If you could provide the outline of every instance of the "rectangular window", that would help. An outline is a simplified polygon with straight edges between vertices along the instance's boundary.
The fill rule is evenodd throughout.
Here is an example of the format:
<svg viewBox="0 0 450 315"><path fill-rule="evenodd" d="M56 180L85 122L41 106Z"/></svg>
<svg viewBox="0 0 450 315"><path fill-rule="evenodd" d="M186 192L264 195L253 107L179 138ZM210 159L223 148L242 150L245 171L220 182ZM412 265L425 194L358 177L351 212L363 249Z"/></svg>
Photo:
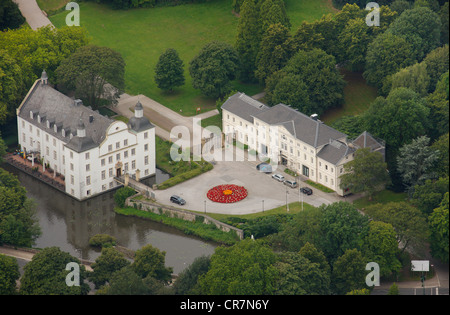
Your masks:
<svg viewBox="0 0 450 315"><path fill-rule="evenodd" d="M119 149L120 147L120 142L116 142L116 149Z"/></svg>
<svg viewBox="0 0 450 315"><path fill-rule="evenodd" d="M102 180L106 179L106 172L104 169L101 173L101 178Z"/></svg>
<svg viewBox="0 0 450 315"><path fill-rule="evenodd" d="M128 141L126 138L124 141L124 146L127 146L128 145Z"/></svg>
<svg viewBox="0 0 450 315"><path fill-rule="evenodd" d="M131 151L131 155L134 156L135 154L135 149L134 147Z"/></svg>
<svg viewBox="0 0 450 315"><path fill-rule="evenodd" d="M149 160L148 162L149 158L148 156L145 156L144 161L145 165L148 165L149 164Z"/></svg>
<svg viewBox="0 0 450 315"><path fill-rule="evenodd" d="M119 153L117 154L116 155L116 159L118 162L121 158L120 157L120 153Z"/></svg>
<svg viewBox="0 0 450 315"><path fill-rule="evenodd" d="M90 176L87 176L86 179L86 185L90 185L91 184L91 180Z"/></svg>
<svg viewBox="0 0 450 315"><path fill-rule="evenodd" d="M136 162L134 159L132 162L132 169L133 171L136 167Z"/></svg>
<svg viewBox="0 0 450 315"><path fill-rule="evenodd" d="M147 139L148 137L148 132L145 132L144 135L144 139Z"/></svg>
<svg viewBox="0 0 450 315"><path fill-rule="evenodd" d="M113 168L109 168L109 177L113 177Z"/></svg>
<svg viewBox="0 0 450 315"><path fill-rule="evenodd" d="M86 171L89 172L90 170L90 164L86 164Z"/></svg>
<svg viewBox="0 0 450 315"><path fill-rule="evenodd" d="M111 152L112 150L112 145L108 145L108 152Z"/></svg>
<svg viewBox="0 0 450 315"><path fill-rule="evenodd" d="M85 158L86 160L90 159L90 153L88 152L86 153L85 154Z"/></svg>
<svg viewBox="0 0 450 315"><path fill-rule="evenodd" d="M148 151L148 144L145 144L144 147L144 151Z"/></svg>
<svg viewBox="0 0 450 315"><path fill-rule="evenodd" d="M71 175L71 183L73 186L74 182L74 177L75 176Z"/></svg>
<svg viewBox="0 0 450 315"><path fill-rule="evenodd" d="M127 158L128 156L128 151L124 151L124 158Z"/></svg>
<svg viewBox="0 0 450 315"><path fill-rule="evenodd" d="M101 166L105 166L105 158L104 158L102 159L101 160Z"/></svg>
<svg viewBox="0 0 450 315"><path fill-rule="evenodd" d="M109 156L108 159L109 164L113 163L113 157L111 156Z"/></svg>

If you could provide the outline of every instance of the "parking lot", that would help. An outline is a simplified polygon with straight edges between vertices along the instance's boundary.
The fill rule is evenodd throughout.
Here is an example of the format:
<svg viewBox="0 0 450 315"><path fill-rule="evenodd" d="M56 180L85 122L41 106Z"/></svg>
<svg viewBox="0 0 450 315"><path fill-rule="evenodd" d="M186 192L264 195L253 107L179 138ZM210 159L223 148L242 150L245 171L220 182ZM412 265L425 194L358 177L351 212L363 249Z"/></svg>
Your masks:
<svg viewBox="0 0 450 315"><path fill-rule="evenodd" d="M286 196L289 203L300 201L316 206L327 204L344 199L333 193L329 194L325 193L313 188L313 195L300 194L299 188L307 185L303 182L299 182L299 187L291 188L272 178L272 175L277 173L283 175L285 179L296 180L297 179L285 173L283 168L279 167L271 174L266 174L258 171L256 167L261 161L246 161L235 162L234 160L229 162L223 161L216 162L212 170L199 176L165 190L158 190L155 192L157 201L165 204L170 204L170 198L173 194L181 197L186 201L185 205L180 207L188 210L203 211L214 213L245 214L260 212L264 210L269 210L281 206L286 205ZM208 199L206 195L209 189L221 184L233 184L246 187L249 195L244 199L238 202L230 204L225 204L214 202Z"/></svg>

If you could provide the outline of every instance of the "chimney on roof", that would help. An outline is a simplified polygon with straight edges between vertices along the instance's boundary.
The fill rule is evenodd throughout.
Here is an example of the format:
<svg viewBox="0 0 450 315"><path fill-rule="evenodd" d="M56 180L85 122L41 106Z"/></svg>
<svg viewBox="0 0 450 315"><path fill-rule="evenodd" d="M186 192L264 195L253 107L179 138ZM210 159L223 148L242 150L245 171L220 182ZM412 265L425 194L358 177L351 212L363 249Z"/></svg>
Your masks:
<svg viewBox="0 0 450 315"><path fill-rule="evenodd" d="M75 100L74 101L74 106L78 106L82 105L82 100L78 99L77 99Z"/></svg>
<svg viewBox="0 0 450 315"><path fill-rule="evenodd" d="M47 85L48 83L48 76L45 70L44 69L41 75L41 82L43 85Z"/></svg>
<svg viewBox="0 0 450 315"><path fill-rule="evenodd" d="M82 121L80 117L77 127L77 136L80 137L84 137L86 136L86 132L84 123Z"/></svg>
<svg viewBox="0 0 450 315"><path fill-rule="evenodd" d="M309 117L311 118L312 118L312 119L317 121L318 119L318 114L313 114Z"/></svg>
<svg viewBox="0 0 450 315"><path fill-rule="evenodd" d="M91 123L95 120L94 119L93 115L89 115L89 123Z"/></svg>
<svg viewBox="0 0 450 315"><path fill-rule="evenodd" d="M138 101L135 107L135 111L134 113L136 118L142 118L143 116L143 109L142 105L140 101Z"/></svg>

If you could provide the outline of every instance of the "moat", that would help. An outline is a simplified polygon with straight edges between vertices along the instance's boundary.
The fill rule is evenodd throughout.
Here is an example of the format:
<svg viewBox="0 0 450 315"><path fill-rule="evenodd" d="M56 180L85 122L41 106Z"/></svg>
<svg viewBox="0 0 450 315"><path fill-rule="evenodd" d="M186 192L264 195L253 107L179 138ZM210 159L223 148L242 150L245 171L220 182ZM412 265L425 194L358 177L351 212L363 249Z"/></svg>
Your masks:
<svg viewBox="0 0 450 315"><path fill-rule="evenodd" d="M204 255L211 255L217 245L194 237L188 236L178 230L159 223L137 218L122 216L114 212L114 191L108 192L85 201L78 201L67 195L31 176L9 165L5 164L3 168L16 175L22 184L26 188L28 197L33 199L36 204L36 213L42 233L33 247L42 248L56 246L78 258L94 261L101 253L89 246L88 242L93 235L102 233L114 236L117 240L117 244L132 250L137 250L148 244L166 252L166 266L173 268L176 275L192 263L195 258ZM148 180L147 184L159 183L167 179L168 175L157 169L156 175Z"/></svg>

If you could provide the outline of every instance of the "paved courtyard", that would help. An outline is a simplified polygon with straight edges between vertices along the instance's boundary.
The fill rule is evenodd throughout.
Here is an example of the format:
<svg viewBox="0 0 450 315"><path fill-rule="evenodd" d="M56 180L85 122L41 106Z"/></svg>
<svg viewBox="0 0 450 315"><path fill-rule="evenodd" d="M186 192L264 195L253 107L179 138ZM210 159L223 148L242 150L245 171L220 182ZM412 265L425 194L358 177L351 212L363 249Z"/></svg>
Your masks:
<svg viewBox="0 0 450 315"><path fill-rule="evenodd" d="M205 203L206 205L206 212L214 213L245 214L260 212L264 210L269 210L277 207L286 205L286 195L289 203L300 201L316 206L326 204L345 199L333 193L328 194L313 188L314 193L310 196L300 193L298 188L296 189L290 188L272 178L271 174L265 174L256 170L256 166L261 161L217 161L212 170L187 181L165 190L159 190L155 191L157 201L164 204L170 204L169 200L171 195L178 195L186 200L186 204L181 207L188 210L205 211ZM214 202L208 199L206 195L209 189L220 184L233 184L244 186L248 191L248 196L244 199L238 202L230 204L225 204ZM280 166L274 173L280 173L287 179L296 179L285 173L284 173ZM300 186L309 186L301 181Z"/></svg>

